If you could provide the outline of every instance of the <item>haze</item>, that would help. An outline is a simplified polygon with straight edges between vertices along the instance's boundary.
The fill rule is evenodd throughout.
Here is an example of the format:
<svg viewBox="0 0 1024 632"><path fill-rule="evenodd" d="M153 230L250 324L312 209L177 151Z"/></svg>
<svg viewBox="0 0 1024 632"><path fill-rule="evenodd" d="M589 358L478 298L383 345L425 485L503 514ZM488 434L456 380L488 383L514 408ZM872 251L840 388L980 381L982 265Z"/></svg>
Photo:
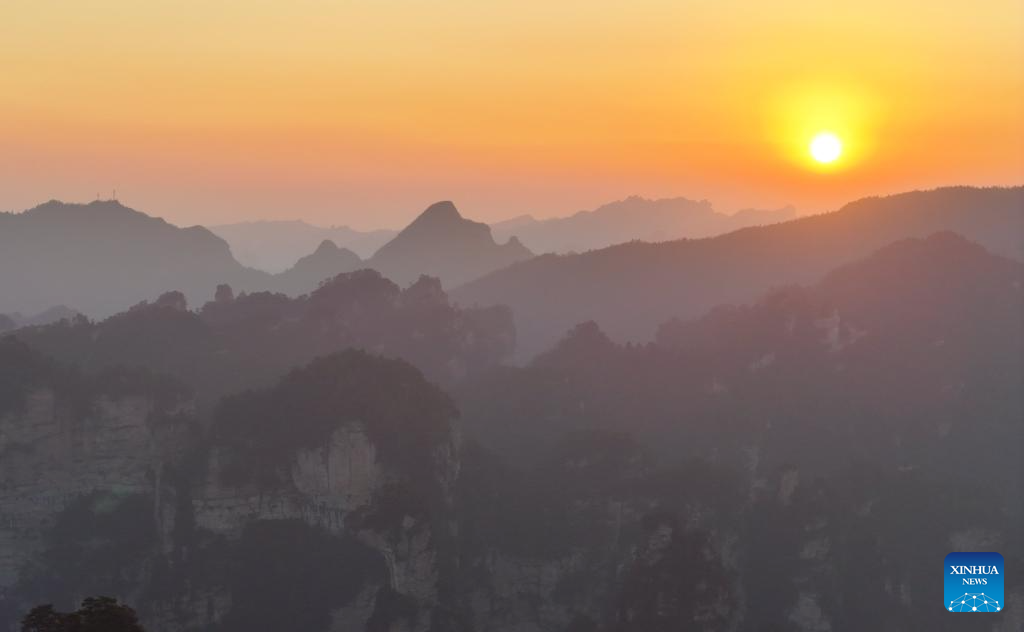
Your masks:
<svg viewBox="0 0 1024 632"><path fill-rule="evenodd" d="M1024 629L1024 289L1024 5L1018 0L975 2L656 0L569 2L436 0L181 0L0 2L0 632L889 632Z"/></svg>
<svg viewBox="0 0 1024 632"><path fill-rule="evenodd" d="M399 229L434 200L453 198L468 217L491 222L529 211L537 217L561 215L632 195L707 197L723 210L795 204L802 212L829 210L861 196L949 184L1013 184L1024 170L1024 77L1013 69L1024 56L1024 6L1013 0L983 2L816 2L790 0L763 5L736 2L600 1L574 6L534 2L347 2L82 2L4 3L0 17L0 209L23 210L51 198L85 202L116 189L128 203L179 224L213 224L268 217ZM827 172L810 167L793 149L805 147L817 118L841 134L849 153Z"/></svg>

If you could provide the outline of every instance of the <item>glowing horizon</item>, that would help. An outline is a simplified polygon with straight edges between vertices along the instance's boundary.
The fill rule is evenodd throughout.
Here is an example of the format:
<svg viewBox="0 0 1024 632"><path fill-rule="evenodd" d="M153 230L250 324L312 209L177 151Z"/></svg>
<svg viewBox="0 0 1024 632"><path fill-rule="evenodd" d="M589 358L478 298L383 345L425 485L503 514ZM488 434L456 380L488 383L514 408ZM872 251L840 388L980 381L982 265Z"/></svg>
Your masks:
<svg viewBox="0 0 1024 632"><path fill-rule="evenodd" d="M1018 184L1024 171L1024 75L1013 70L1024 57L1024 6L1015 0L986 2L820 3L792 0L765 6L729 2L646 0L626 5L606 0L575 8L526 3L356 1L345 4L302 0L283 8L267 2L138 3L94 0L27 4L0 7L0 210L22 210L52 198L83 202L116 188L124 203L181 224L292 218L366 228L400 226L434 200L453 199L466 216L491 222L523 213L560 216L627 196L707 198L720 210L793 204L803 212L828 210L861 196L955 184ZM842 157L825 170L808 159L808 142L823 129L842 140Z"/></svg>

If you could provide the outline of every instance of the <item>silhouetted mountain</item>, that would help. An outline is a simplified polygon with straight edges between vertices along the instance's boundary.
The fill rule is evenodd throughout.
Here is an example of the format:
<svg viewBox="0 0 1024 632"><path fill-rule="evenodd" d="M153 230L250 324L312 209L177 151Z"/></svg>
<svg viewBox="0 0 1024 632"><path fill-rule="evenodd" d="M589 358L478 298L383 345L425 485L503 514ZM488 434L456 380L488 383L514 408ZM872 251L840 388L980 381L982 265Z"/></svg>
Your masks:
<svg viewBox="0 0 1024 632"><path fill-rule="evenodd" d="M35 312L62 303L72 304L90 317L105 317L162 291L181 291L190 303L201 303L213 297L217 285L227 284L242 292L275 291L295 296L314 290L323 281L361 267L358 256L325 240L313 253L301 258L292 268L275 275L242 266L233 258L226 243L203 227L180 228L121 205L118 201L98 201L82 205L53 201L19 214L0 214L0 300L0 313ZM23 324L43 324L49 318L44 314L41 319Z"/></svg>
<svg viewBox="0 0 1024 632"><path fill-rule="evenodd" d="M697 455L713 447L722 457L727 444L740 453L745 442L756 441L771 449L779 465L789 462L820 468L836 467L836 454L852 462L859 458L882 459L893 466L918 459L905 444L878 442L878 433L911 439L915 448L951 433L978 449L998 436L1005 447L1022 429L1013 420L1023 403L1012 394L1024 378L1023 263L993 255L956 234L940 233L923 240L906 240L885 247L868 258L834 271L813 287L790 287L773 291L748 307L719 306L697 321L670 320L659 329L657 343L637 346L615 344L593 322L575 326L556 346L523 368L501 368L458 389L467 427L489 444L521 459L565 432L592 428L631 433L646 440L652 449ZM1017 461L1008 457L991 466L1002 472L1002 485L1012 486Z"/></svg>
<svg viewBox="0 0 1024 632"><path fill-rule="evenodd" d="M258 221L208 226L209 230L227 241L235 258L243 264L258 269L276 273L286 270L324 241L330 241L357 254L361 259L369 258L377 249L396 235L398 231L388 230L359 231L346 226L321 227L298 220Z"/></svg>
<svg viewBox="0 0 1024 632"><path fill-rule="evenodd" d="M530 258L533 254L514 238L501 245L495 242L488 225L464 219L450 201L434 203L389 242L380 248L367 264L401 285L410 282L422 274L438 277L446 287L451 287L513 263Z"/></svg>
<svg viewBox="0 0 1024 632"><path fill-rule="evenodd" d="M720 306L699 320L688 322L674 319L658 327L657 343L693 352L704 350L721 362L741 354L737 362L744 365L761 352L772 353L772 346L784 347L803 336L824 342L836 352L857 341L860 347L873 346L872 352L880 355L890 350L892 366L898 363L902 346L925 348L935 343L946 356L953 341L941 336L953 331L965 346L964 351L1000 353L998 338L1020 326L1014 319L1015 311L1024 307L1024 295L1020 290L1022 263L990 254L979 245L951 232L940 232L923 239L905 239L882 248L869 257L831 271L813 288L792 287L776 290L749 307ZM1017 347L1017 341L1006 340L1005 351ZM983 339L966 338L967 331L982 335Z"/></svg>
<svg viewBox="0 0 1024 632"><path fill-rule="evenodd" d="M748 228L713 238L652 244L631 243L577 255L544 255L500 270L452 291L453 298L465 304L507 303L515 314L520 354L526 358L552 344L559 335L575 323L593 319L615 339L648 339L657 325L673 317L691 318L719 303L746 301L775 285L813 282L831 269L865 255L886 244L905 237L924 236L943 229L958 232L1000 254L1024 259L1024 187L977 189L961 187L858 200L837 211L765 227Z"/></svg>
<svg viewBox="0 0 1024 632"><path fill-rule="evenodd" d="M31 316L25 316L19 312L15 312L10 314L0 314L0 332L5 330L4 323L10 325L5 329L12 329L17 327L21 327L45 325L54 323L64 320L72 320L79 316L79 312L63 305L59 305L47 309Z"/></svg>
<svg viewBox="0 0 1024 632"><path fill-rule="evenodd" d="M145 367L170 375L193 387L204 405L227 393L269 382L286 371L324 353L354 347L406 359L439 383L450 383L510 356L516 339L507 308L461 309L451 305L436 279L423 277L404 290L372 270L363 270L331 278L311 293L294 299L269 292L241 293L236 297L230 287L219 288L216 300L206 303L199 312L189 311L185 295L168 291L153 302L142 302L127 311L95 323L83 318L50 326L18 329L13 335L54 358L94 371L114 366Z"/></svg>
<svg viewBox="0 0 1024 632"><path fill-rule="evenodd" d="M37 312L58 304L69 304L92 316L102 316L114 313L143 298L165 290L180 290L193 300L203 300L212 296L216 283L229 283L242 288L259 286L267 281L267 275L243 267L232 258L226 243L202 227L180 228L126 207L115 201L97 201L87 204L70 204L52 201L19 214L0 214L0 312Z"/></svg>
<svg viewBox="0 0 1024 632"><path fill-rule="evenodd" d="M340 248L332 241L324 240L313 253L298 260L294 266L283 272L274 276L272 289L293 296L312 291L321 282L328 280L341 273L351 272L364 267L358 255L346 248Z"/></svg>
<svg viewBox="0 0 1024 632"><path fill-rule="evenodd" d="M543 220L538 220L531 215L527 214L523 214L508 219L490 223L492 233L496 239L509 238L515 235L515 230L521 228L528 230L540 224Z"/></svg>
<svg viewBox="0 0 1024 632"><path fill-rule="evenodd" d="M656 344L616 345L594 323L583 323L524 368L499 367L457 388L463 431L484 446L463 454L460 540L477 554L465 590L504 612L531 612L529 598L563 606L584 630L685 629L695 603L716 602L718 615L744 613L740 630L825 629L821 622L840 621L856 629L939 629L944 611L924 609L899 594L941 595L933 582L934 556L906 552L1003 546L1020 556L1016 538L1024 519L1022 496L1024 341L1023 264L993 255L956 235L945 233L888 245L867 258L833 271L815 286L776 289L749 306L717 308L696 321L665 324ZM522 592L489 589L525 560L545 560L544 577L562 577L557 589ZM706 566L696 573L715 588L707 595L690 574L699 560ZM596 592L622 609L612 616L591 598ZM496 467L487 449L503 454L512 466ZM731 551L735 562L720 568L716 552ZM887 592L889 578L901 577L902 594ZM701 547L709 555L688 558L689 546ZM617 548L624 538L633 544L625 552ZM670 606L651 605L654 595ZM863 610L865 600L880 607Z"/></svg>
<svg viewBox="0 0 1024 632"><path fill-rule="evenodd" d="M503 240L516 235L534 253L555 253L582 252L636 240L652 242L713 236L748 226L769 224L792 219L796 216L795 209L790 207L769 211L746 209L731 215L715 212L709 202L677 198L649 200L636 195L626 199L610 203L590 211L581 211L569 217L539 220L527 215L492 224L492 230L496 239Z"/></svg>
<svg viewBox="0 0 1024 632"><path fill-rule="evenodd" d="M759 209L749 208L741 209L730 215L727 215L730 221L728 230L734 230L750 226L766 225L790 220L797 218L797 213L795 207L788 205L777 209Z"/></svg>

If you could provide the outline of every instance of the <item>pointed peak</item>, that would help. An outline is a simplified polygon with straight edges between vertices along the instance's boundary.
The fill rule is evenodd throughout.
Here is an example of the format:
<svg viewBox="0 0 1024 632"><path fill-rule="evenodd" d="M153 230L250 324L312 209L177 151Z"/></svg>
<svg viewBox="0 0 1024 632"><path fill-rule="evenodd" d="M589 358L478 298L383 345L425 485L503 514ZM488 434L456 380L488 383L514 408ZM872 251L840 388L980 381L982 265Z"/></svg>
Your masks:
<svg viewBox="0 0 1024 632"><path fill-rule="evenodd" d="M536 357L532 363L539 366L565 367L572 366L595 366L600 364L599 360L607 354L616 350L617 346L601 329L595 321L588 321L574 326L552 349Z"/></svg>
<svg viewBox="0 0 1024 632"><path fill-rule="evenodd" d="M513 235L502 246L505 250L518 252L528 257L533 256L533 252L523 244L517 236Z"/></svg>
<svg viewBox="0 0 1024 632"><path fill-rule="evenodd" d="M319 245L314 252L314 254L321 255L337 252L339 248L333 241L329 239L324 239Z"/></svg>
<svg viewBox="0 0 1024 632"><path fill-rule="evenodd" d="M445 222L462 220L463 219L454 204L450 201L440 201L429 206L426 210L421 213L415 222L426 221L445 221Z"/></svg>

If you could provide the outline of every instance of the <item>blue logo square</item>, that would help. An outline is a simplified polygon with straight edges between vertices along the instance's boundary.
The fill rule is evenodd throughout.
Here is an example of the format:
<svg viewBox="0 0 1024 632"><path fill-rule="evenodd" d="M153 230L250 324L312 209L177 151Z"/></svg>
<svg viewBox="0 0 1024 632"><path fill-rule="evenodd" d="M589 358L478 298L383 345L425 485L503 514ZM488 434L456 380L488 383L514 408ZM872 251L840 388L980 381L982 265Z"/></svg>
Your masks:
<svg viewBox="0 0 1024 632"><path fill-rule="evenodd" d="M1004 560L1002 554L991 552L967 552L963 553L951 553L945 557L944 599L947 612L1000 612L1005 607L1004 598Z"/></svg>

